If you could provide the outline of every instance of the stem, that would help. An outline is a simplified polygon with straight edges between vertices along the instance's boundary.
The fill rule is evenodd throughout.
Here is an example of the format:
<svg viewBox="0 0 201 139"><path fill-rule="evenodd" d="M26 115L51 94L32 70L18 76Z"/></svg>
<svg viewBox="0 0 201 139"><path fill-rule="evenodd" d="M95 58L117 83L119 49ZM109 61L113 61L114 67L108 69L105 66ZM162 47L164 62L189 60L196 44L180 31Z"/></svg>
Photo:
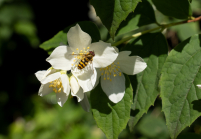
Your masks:
<svg viewBox="0 0 201 139"><path fill-rule="evenodd" d="M193 18L189 20L182 21L174 23L166 24L159 25L158 27L148 30L134 34L128 37L124 38L121 40L111 44L113 45L111 46L117 46L125 42L131 40L129 39L135 38L147 33L160 29L163 29L168 28L172 26L183 24L187 23L194 22L201 20L201 16L198 17L193 19Z"/></svg>

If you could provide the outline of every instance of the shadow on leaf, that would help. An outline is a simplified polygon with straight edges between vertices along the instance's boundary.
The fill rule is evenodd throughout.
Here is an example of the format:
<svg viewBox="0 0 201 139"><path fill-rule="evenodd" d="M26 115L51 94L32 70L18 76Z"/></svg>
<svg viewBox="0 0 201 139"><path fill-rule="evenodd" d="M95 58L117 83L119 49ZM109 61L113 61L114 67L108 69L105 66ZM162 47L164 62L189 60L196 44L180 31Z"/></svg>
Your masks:
<svg viewBox="0 0 201 139"><path fill-rule="evenodd" d="M92 90L90 95L91 101L92 110L93 109L95 109L99 111L100 113L107 114L107 115L111 113L112 112L112 108L110 108L116 105L116 104L110 101L108 97L103 91L101 87L100 82L97 87L93 90Z"/></svg>
<svg viewBox="0 0 201 139"><path fill-rule="evenodd" d="M193 109L198 111L201 112L201 99L197 100L195 100L192 102L193 106Z"/></svg>
<svg viewBox="0 0 201 139"><path fill-rule="evenodd" d="M134 117L139 113L139 109L132 110L131 108L130 116Z"/></svg>

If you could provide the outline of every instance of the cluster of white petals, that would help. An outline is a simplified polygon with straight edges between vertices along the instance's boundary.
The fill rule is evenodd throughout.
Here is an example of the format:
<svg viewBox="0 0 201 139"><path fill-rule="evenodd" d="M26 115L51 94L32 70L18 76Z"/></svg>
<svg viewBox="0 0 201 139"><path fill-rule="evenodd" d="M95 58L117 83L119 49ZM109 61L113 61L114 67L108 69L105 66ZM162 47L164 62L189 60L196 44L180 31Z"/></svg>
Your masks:
<svg viewBox="0 0 201 139"><path fill-rule="evenodd" d="M58 46L51 54L47 59L47 60L51 65L53 67L46 71L37 71L36 76L41 83L41 86L39 90L39 95L43 96L51 92L55 92L59 106L63 106L66 101L69 95L71 89L71 95L76 96L78 101L82 106L84 110L89 111L90 107L86 94L88 92L92 90L98 84L100 79L101 86L103 90L107 95L112 102L117 103L123 99L125 92L125 78L123 73L130 75L134 75L138 73L143 71L147 66L143 59L137 56L129 56L131 52L127 51L118 52L116 48L112 47L110 43L106 43L102 41L91 43L92 39L86 32L82 31L78 24L68 30L67 36L68 46L66 45ZM71 71L72 75L69 79L66 72Z"/></svg>
<svg viewBox="0 0 201 139"><path fill-rule="evenodd" d="M111 45L110 43L106 43L101 41L95 43L91 43L91 38L88 33L83 32L78 24L77 25L71 28L70 29L67 34L67 38L69 46L61 46L57 47L47 59L47 61L51 64L53 68L58 69L67 70L71 70L72 73L76 78L79 84L82 88L84 93L92 90L94 87L97 78L97 74L95 68L102 68L107 66L111 64L117 58L118 54L115 50ZM78 65L85 55L90 52L94 52L95 56L94 55L93 60L88 62L84 68L80 69L78 69Z"/></svg>
<svg viewBox="0 0 201 139"><path fill-rule="evenodd" d="M63 105L66 101L69 95L70 91L69 79L66 73L66 71L58 70L51 68L46 71L39 71L35 73L35 74L37 78L41 83L41 86L39 90L39 95L42 96L46 95L54 91L56 93L57 101L60 106L64 106Z"/></svg>
<svg viewBox="0 0 201 139"><path fill-rule="evenodd" d="M147 65L141 57L137 56L128 56L132 53L129 51L121 51L123 52L119 52L119 54L116 60L110 65L104 68L97 69L98 77L98 78L101 77L100 82L103 90L107 95L112 102L117 103L123 99L125 92L125 78L123 73L127 74L128 75L133 75L138 74L138 73L143 71L147 66ZM97 80L97 84L99 81L100 80Z"/></svg>

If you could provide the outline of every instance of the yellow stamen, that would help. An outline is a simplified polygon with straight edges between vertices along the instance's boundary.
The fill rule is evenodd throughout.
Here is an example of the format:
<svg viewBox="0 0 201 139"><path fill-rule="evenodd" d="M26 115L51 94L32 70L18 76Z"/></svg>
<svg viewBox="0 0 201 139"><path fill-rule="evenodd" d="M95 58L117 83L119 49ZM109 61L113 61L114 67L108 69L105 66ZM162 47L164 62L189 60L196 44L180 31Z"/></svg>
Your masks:
<svg viewBox="0 0 201 139"><path fill-rule="evenodd" d="M88 50L90 47L87 47Z"/></svg>
<svg viewBox="0 0 201 139"><path fill-rule="evenodd" d="M57 93L61 92L62 88L63 88L62 83L60 78L58 79L57 79L51 82L48 83L50 83L49 87L52 87L54 92Z"/></svg>
<svg viewBox="0 0 201 139"><path fill-rule="evenodd" d="M53 86L50 84L49 87L50 88Z"/></svg>
<svg viewBox="0 0 201 139"><path fill-rule="evenodd" d="M116 65L120 63L119 62L115 63L117 64L113 63L110 65L104 68L101 68L100 71L101 71L101 75L103 75L104 80L108 80L112 81L111 77L112 79L112 75L114 77L123 75L122 74L120 68L121 67Z"/></svg>
<svg viewBox="0 0 201 139"><path fill-rule="evenodd" d="M55 89L52 90L56 93L57 93L57 90Z"/></svg>
<svg viewBox="0 0 201 139"><path fill-rule="evenodd" d="M59 88L58 92L60 93L61 92L61 88Z"/></svg>

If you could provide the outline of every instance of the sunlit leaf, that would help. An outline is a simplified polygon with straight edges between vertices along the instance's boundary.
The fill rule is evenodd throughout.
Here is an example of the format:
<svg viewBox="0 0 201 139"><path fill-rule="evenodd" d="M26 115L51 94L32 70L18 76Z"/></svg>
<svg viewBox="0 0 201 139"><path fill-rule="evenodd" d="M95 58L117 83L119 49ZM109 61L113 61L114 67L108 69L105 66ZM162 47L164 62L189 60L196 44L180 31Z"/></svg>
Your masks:
<svg viewBox="0 0 201 139"><path fill-rule="evenodd" d="M147 68L142 72L134 76L129 76L133 88L134 96L134 101L132 105L131 118L129 121L129 126L131 131L133 128L142 116L145 112L146 113L151 105L154 105L155 100L159 93L158 88L158 84L162 67L166 59L168 52L168 48L167 43L164 37L161 33L153 33L151 34L147 34L140 37L131 41L123 50L128 50L132 51L131 55L137 55L143 58L147 64Z"/></svg>
<svg viewBox="0 0 201 139"><path fill-rule="evenodd" d="M186 126L190 126L201 114L201 89L198 89L197 84L201 84L201 42L200 44L201 39L201 35L195 35L180 44L174 49L170 52L168 57L163 67L162 72L160 83L162 103L162 110L164 111L168 128L172 139L175 139L178 135Z"/></svg>
<svg viewBox="0 0 201 139"><path fill-rule="evenodd" d="M114 38L116 31L122 21L125 20L129 13L133 12L135 9L137 5L141 0L105 0L90 0L90 4L91 4L94 6L97 16L99 16L103 24L105 25L109 32L112 38Z"/></svg>
<svg viewBox="0 0 201 139"><path fill-rule="evenodd" d="M127 76L125 74L126 82L126 89L124 97L120 102L116 104L110 101L107 95L103 92L100 83L93 91L92 89L90 97L91 99L91 104L93 115L94 118L98 126L105 134L108 139L117 139L121 131L125 128L130 117L130 111L132 100L132 88L130 84L130 82Z"/></svg>
<svg viewBox="0 0 201 139"><path fill-rule="evenodd" d="M117 31L116 35L120 35L136 29L142 26L153 23L156 23L156 20L154 11L151 4L146 0L143 0L141 3L140 1L136 8L134 12L130 13L126 19L126 20L121 23Z"/></svg>

